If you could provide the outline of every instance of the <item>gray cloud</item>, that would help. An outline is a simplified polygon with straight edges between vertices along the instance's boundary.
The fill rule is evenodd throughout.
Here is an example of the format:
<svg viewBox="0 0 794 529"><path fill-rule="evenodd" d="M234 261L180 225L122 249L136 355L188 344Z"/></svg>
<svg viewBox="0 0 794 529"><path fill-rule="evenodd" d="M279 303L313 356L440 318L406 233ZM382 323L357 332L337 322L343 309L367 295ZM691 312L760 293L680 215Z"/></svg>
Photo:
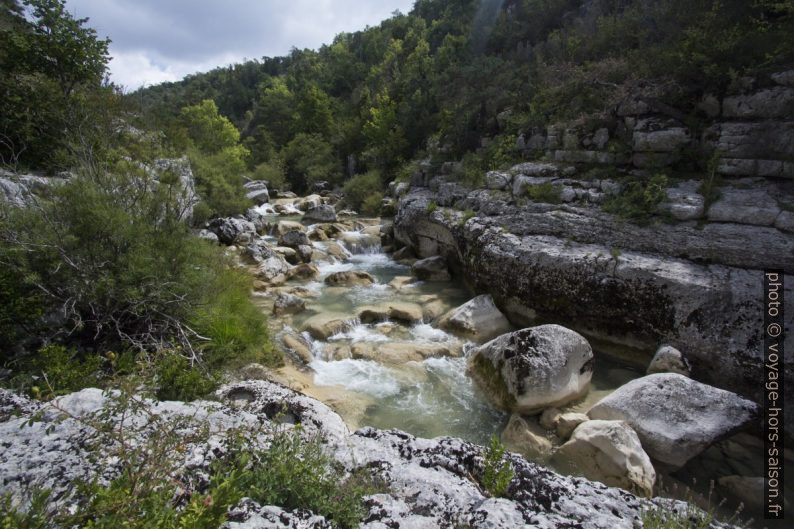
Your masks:
<svg viewBox="0 0 794 529"><path fill-rule="evenodd" d="M228 0L224 2L187 0L67 0L67 7L74 16L91 18L89 24L102 36L111 37L111 79L131 90L145 84L176 80L188 74L207 70L249 58L283 55L291 48L316 48L331 41L338 32L362 30L366 25L375 25L398 9L405 13L411 9L414 0Z"/></svg>

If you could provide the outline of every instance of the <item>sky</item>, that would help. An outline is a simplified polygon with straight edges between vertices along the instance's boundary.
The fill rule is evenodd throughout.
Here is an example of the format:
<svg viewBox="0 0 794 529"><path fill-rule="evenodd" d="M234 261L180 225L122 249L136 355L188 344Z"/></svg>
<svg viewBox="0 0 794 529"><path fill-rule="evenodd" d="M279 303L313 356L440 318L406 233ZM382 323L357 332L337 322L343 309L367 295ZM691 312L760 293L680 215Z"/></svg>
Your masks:
<svg viewBox="0 0 794 529"><path fill-rule="evenodd" d="M75 18L90 18L88 25L96 30L100 38L111 38L109 70L112 81L130 91L142 86L178 80L191 73L202 72L248 59L284 55L293 47L314 49L331 42L335 35L344 31L354 31L379 24L396 10L406 13L411 9L414 0L102 0L66 0L66 7Z"/></svg>

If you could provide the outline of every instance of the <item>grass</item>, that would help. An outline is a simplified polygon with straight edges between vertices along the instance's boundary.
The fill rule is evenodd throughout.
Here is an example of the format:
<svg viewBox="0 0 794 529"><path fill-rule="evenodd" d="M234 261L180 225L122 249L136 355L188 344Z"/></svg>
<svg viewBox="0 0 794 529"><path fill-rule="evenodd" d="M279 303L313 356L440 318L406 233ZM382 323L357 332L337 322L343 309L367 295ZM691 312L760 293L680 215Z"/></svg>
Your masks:
<svg viewBox="0 0 794 529"><path fill-rule="evenodd" d="M529 199L535 202L539 202L553 204L558 204L562 202L561 195L562 190L560 186L555 186L550 182L546 182L538 185L531 185L527 187L526 192Z"/></svg>

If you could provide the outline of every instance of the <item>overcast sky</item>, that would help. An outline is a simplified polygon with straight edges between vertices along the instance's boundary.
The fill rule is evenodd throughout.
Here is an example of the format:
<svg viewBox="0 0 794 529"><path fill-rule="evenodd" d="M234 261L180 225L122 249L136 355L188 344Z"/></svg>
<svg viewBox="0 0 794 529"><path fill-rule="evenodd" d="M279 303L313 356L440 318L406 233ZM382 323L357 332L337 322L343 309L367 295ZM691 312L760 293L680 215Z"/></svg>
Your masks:
<svg viewBox="0 0 794 529"><path fill-rule="evenodd" d="M407 14L414 0L103 0L66 0L67 7L76 18L90 18L88 25L96 29L100 37L109 37L112 41L110 48L112 59L110 63L111 80L131 91L142 85L178 80L188 74L205 71L247 59L284 55L293 47L313 49L330 42L338 32L362 30L367 25L376 25L397 10Z"/></svg>

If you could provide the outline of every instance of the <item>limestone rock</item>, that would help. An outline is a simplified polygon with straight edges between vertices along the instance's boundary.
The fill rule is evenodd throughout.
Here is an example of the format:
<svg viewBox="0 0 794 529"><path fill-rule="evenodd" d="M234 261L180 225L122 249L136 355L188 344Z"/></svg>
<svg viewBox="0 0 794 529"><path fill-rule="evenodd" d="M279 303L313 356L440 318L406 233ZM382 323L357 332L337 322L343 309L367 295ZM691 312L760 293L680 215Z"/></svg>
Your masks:
<svg viewBox="0 0 794 529"><path fill-rule="evenodd" d="M331 286L344 286L348 287L357 286L365 286L373 284L375 280L369 273L361 271L339 271L331 274L325 278L325 284Z"/></svg>
<svg viewBox="0 0 794 529"><path fill-rule="evenodd" d="M369 323L383 321L390 319L396 321L411 323L421 322L423 318L423 310L421 306L415 303L403 302L392 302L373 307L365 307L359 310L358 317L363 323Z"/></svg>
<svg viewBox="0 0 794 529"><path fill-rule="evenodd" d="M446 260L442 257L438 256L434 256L415 262L412 267L412 273L422 280L433 281L447 281L451 280L451 276L447 267Z"/></svg>
<svg viewBox="0 0 794 529"><path fill-rule="evenodd" d="M439 326L446 330L459 333L472 340L482 343L510 331L512 327L507 319L495 305L491 296L487 294L478 296L444 315L439 322Z"/></svg>
<svg viewBox="0 0 794 529"><path fill-rule="evenodd" d="M569 413L564 413L559 416L556 426L556 431L559 438L565 440L569 438L574 430L583 422L590 420L588 416L582 413L568 412Z"/></svg>
<svg viewBox="0 0 794 529"><path fill-rule="evenodd" d="M499 190L505 190L510 187L512 179L512 175L508 173L499 171L489 171L486 175L486 185L488 189Z"/></svg>
<svg viewBox="0 0 794 529"><path fill-rule="evenodd" d="M307 246L311 247L311 243L309 240L307 235L304 231L292 230L285 233L279 236L279 245L293 248L297 250L301 246Z"/></svg>
<svg viewBox="0 0 794 529"><path fill-rule="evenodd" d="M276 315L293 314L301 312L305 310L305 301L300 297L282 292L278 294L274 303L273 313Z"/></svg>
<svg viewBox="0 0 794 529"><path fill-rule="evenodd" d="M670 372L671 373L677 373L686 376L690 376L690 371L689 366L682 354L678 349L668 345L663 345L658 348L645 373L649 374Z"/></svg>
<svg viewBox="0 0 794 529"><path fill-rule="evenodd" d="M253 224L249 221L239 218L221 218L213 219L208 225L208 229L216 234L219 240L223 244L228 245L244 243L253 239L256 235L256 230Z"/></svg>
<svg viewBox="0 0 794 529"><path fill-rule="evenodd" d="M561 411L557 408L552 407L544 410L540 416L539 421L540 426L547 430L556 430L557 424L561 415Z"/></svg>
<svg viewBox="0 0 794 529"><path fill-rule="evenodd" d="M289 279L296 278L305 280L314 278L319 274L319 270L316 265L311 264L307 263L301 263L289 269L287 273Z"/></svg>
<svg viewBox="0 0 794 529"><path fill-rule="evenodd" d="M286 348L296 354L297 357L305 364L311 363L314 359L314 355L312 354L311 347L301 336L289 333L285 333L281 338L282 342Z"/></svg>
<svg viewBox="0 0 794 529"><path fill-rule="evenodd" d="M629 382L596 404L587 414L593 419L624 420L636 431L646 452L653 458L674 468L678 468L716 442L737 431L751 422L759 411L756 404L733 393L703 384L678 374L667 373L649 375Z"/></svg>
<svg viewBox="0 0 794 529"><path fill-rule="evenodd" d="M473 377L484 389L486 393L498 406L523 414L537 414L547 408L564 404L579 398L588 391L593 369L593 351L586 339L577 333L558 325L543 325L505 334L471 351L469 371Z"/></svg>
<svg viewBox="0 0 794 529"><path fill-rule="evenodd" d="M512 414L507 425L501 435L502 440L506 446L512 450L520 453L526 457L533 460L544 459L552 454L552 445L550 441L539 432L533 432L528 422L519 415Z"/></svg>
<svg viewBox="0 0 794 529"><path fill-rule="evenodd" d="M330 205L318 205L318 206L308 209L303 217L304 221L322 222L327 223L332 223L337 221L337 216L334 207Z"/></svg>
<svg viewBox="0 0 794 529"><path fill-rule="evenodd" d="M261 181L249 181L244 184L244 188L246 192L246 198L247 198L257 205L261 205L269 202L269 193L267 187L267 182L259 180Z"/></svg>
<svg viewBox="0 0 794 529"><path fill-rule="evenodd" d="M275 235L280 237L291 231L306 232L307 228L302 224L298 222L294 221L281 220L276 223L275 230Z"/></svg>
<svg viewBox="0 0 794 529"><path fill-rule="evenodd" d="M772 226L781 210L777 205L777 200L764 190L727 189L723 187L719 200L712 204L707 213L708 219L713 222L731 222L763 226Z"/></svg>
<svg viewBox="0 0 794 529"><path fill-rule="evenodd" d="M595 420L582 423L574 431L571 439L559 448L553 456L553 461L562 467L567 468L590 479L603 482L608 485L622 488L647 497L652 497L656 476L655 471L648 456L643 449L637 435L625 422Z"/></svg>
<svg viewBox="0 0 794 529"><path fill-rule="evenodd" d="M329 314L318 314L310 318L304 322L303 329L316 339L324 340L336 334L343 332L353 326L349 316L345 315Z"/></svg>

